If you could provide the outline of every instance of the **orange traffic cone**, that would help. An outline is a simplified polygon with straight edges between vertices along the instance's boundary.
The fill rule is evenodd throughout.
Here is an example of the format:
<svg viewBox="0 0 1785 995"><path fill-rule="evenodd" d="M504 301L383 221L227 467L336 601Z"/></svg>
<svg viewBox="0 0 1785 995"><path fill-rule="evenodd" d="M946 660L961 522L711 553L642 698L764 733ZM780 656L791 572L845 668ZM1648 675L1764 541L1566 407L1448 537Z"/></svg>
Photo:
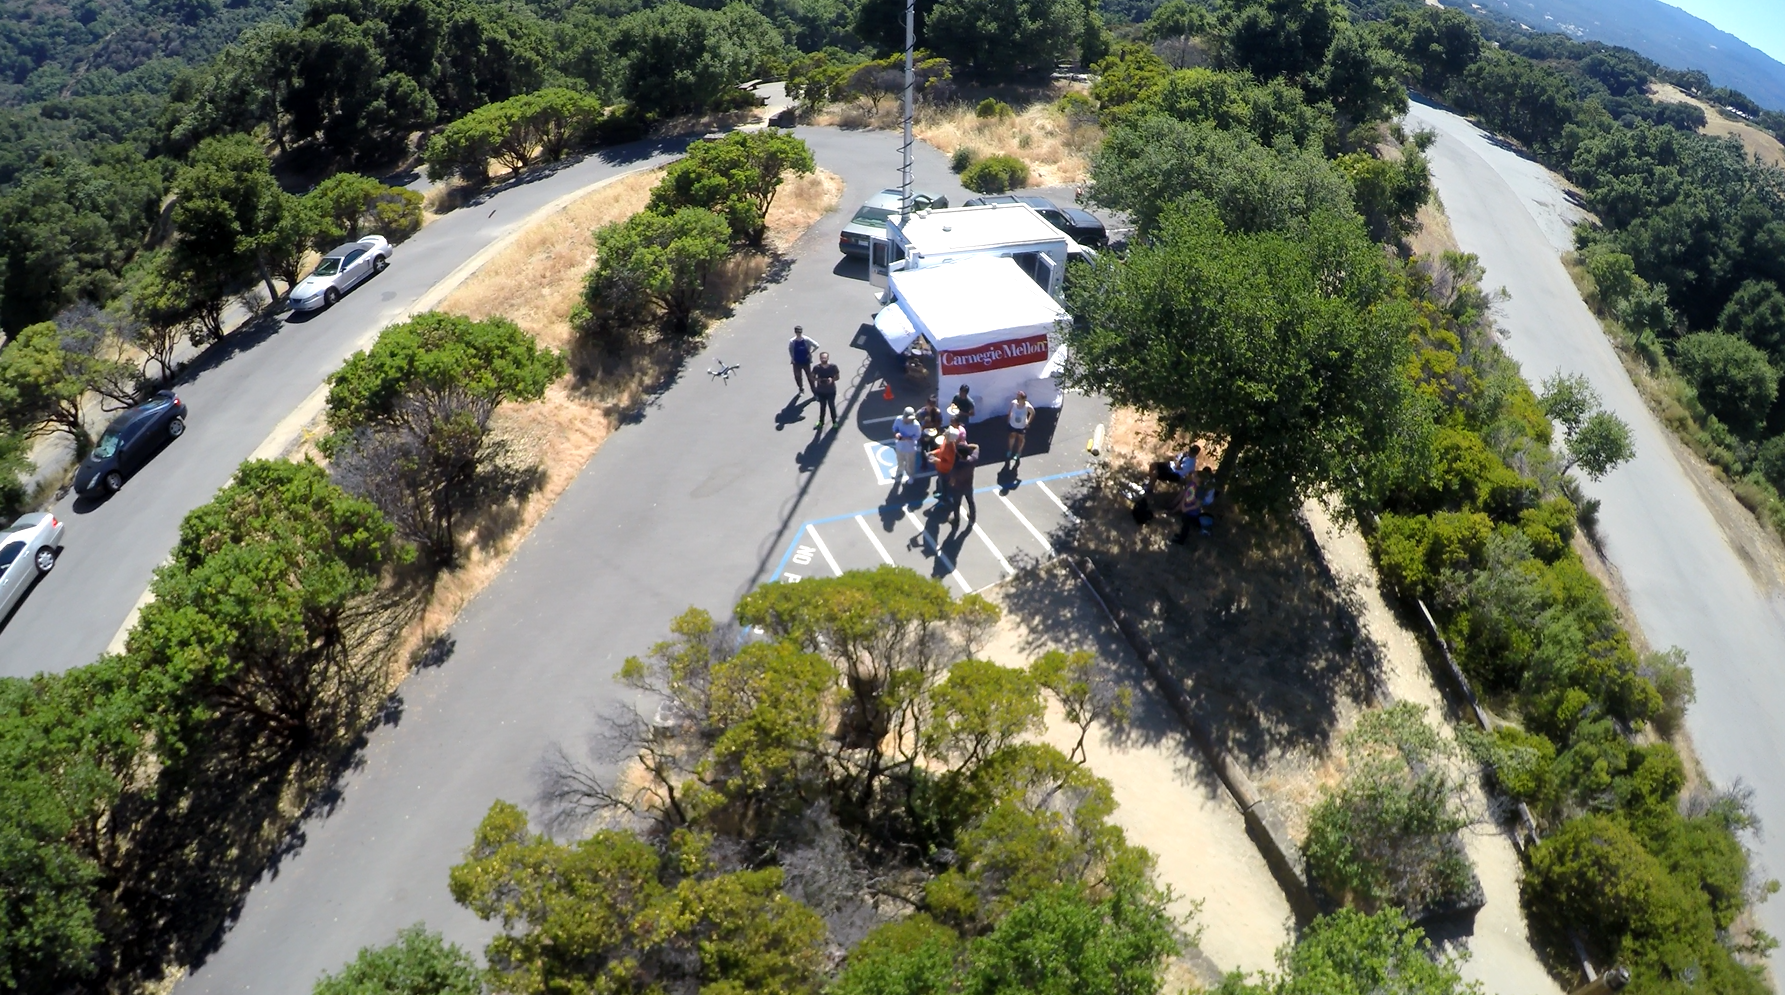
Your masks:
<svg viewBox="0 0 1785 995"><path fill-rule="evenodd" d="M882 395L884 400L890 401L895 399L895 395L890 383L890 381L886 381Z"/></svg>

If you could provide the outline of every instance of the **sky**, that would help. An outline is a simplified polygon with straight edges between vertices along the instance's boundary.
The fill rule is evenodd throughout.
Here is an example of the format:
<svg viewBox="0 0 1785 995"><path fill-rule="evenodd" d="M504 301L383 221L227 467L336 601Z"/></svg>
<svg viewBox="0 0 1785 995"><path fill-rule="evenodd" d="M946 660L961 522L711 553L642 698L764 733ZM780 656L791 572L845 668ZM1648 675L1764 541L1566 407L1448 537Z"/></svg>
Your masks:
<svg viewBox="0 0 1785 995"><path fill-rule="evenodd" d="M1672 5L1688 12L1737 37L1781 62L1785 62L1785 0L1664 0Z"/></svg>

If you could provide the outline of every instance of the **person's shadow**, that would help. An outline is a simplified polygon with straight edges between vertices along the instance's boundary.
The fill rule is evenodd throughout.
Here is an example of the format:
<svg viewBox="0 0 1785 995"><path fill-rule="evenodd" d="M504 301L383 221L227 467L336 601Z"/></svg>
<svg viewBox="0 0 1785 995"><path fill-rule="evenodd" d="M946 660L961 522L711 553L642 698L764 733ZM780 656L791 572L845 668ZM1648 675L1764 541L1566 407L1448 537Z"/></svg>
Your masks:
<svg viewBox="0 0 1785 995"><path fill-rule="evenodd" d="M801 472L809 473L814 471L821 465L837 437L841 425L833 425L828 431L820 426L815 426L813 438L803 450L796 455L796 463Z"/></svg>
<svg viewBox="0 0 1785 995"><path fill-rule="evenodd" d="M784 431L787 426L804 421L804 410L816 401L816 397L806 397L796 394L775 415L775 431Z"/></svg>

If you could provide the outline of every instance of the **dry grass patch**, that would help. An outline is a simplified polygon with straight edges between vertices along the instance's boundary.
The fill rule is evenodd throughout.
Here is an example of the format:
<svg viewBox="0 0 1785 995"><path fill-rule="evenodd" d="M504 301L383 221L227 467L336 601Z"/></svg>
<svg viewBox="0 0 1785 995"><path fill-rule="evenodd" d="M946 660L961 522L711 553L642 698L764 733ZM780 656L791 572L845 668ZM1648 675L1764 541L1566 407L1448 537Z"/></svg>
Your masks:
<svg viewBox="0 0 1785 995"><path fill-rule="evenodd" d="M913 135L949 155L963 147L972 149L978 158L1001 153L1022 159L1030 168L1029 186L1076 186L1089 179L1090 154L1103 139L1103 130L1093 122L1074 122L1055 109L1054 99L1071 87L1061 85L1050 100L1033 103L1010 117L979 118L970 103L918 108ZM896 101L886 101L876 110L863 101L827 108L812 118L812 123L842 127L892 130L900 127L901 111Z"/></svg>
<svg viewBox="0 0 1785 995"><path fill-rule="evenodd" d="M1681 103L1696 106L1705 112L1707 123L1700 133L1722 137L1735 137L1749 154L1759 158L1768 165L1785 168L1785 148L1776 138L1762 130L1724 115L1721 110L1691 96L1670 84L1652 84L1647 94L1655 101L1667 103Z"/></svg>
<svg viewBox="0 0 1785 995"><path fill-rule="evenodd" d="M1037 102L1008 117L980 118L971 106L960 105L921 114L915 125L916 136L950 155L962 147L972 149L977 158L999 154L1014 156L1030 166L1030 186L1075 186L1087 181L1090 168L1090 154L1102 140L1103 130L1093 122L1073 122L1055 108L1052 102Z"/></svg>
<svg viewBox="0 0 1785 995"><path fill-rule="evenodd" d="M438 309L479 319L500 315L514 321L543 345L570 353L573 375L552 386L539 402L502 404L491 421L488 476L495 482L476 511L465 519L459 564L436 577L429 605L408 636L400 658L405 661L449 627L459 611L500 572L507 559L621 422L682 358L685 343L644 334L598 347L578 341L569 319L596 255L591 232L642 210L664 170L655 169L618 178L531 225L448 296ZM776 251L792 245L839 201L844 182L834 174L823 172L792 178L784 185L768 215L770 249L734 252L713 276L719 297L730 305L761 285L777 262Z"/></svg>
<svg viewBox="0 0 1785 995"><path fill-rule="evenodd" d="M840 176L822 169L811 174L793 176L786 180L767 214L768 244L775 252L789 252L805 231L837 206L844 190L844 182Z"/></svg>

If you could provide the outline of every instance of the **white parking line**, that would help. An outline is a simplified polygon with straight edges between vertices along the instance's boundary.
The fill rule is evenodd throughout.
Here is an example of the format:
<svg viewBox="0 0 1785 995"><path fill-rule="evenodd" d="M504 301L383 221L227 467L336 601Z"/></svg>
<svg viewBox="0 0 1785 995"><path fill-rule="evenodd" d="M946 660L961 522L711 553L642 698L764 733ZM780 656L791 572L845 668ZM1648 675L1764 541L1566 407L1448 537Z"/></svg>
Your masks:
<svg viewBox="0 0 1785 995"><path fill-rule="evenodd" d="M862 515L856 515L855 519L878 554L886 565L894 565L893 559L875 534Z"/></svg>
<svg viewBox="0 0 1785 995"><path fill-rule="evenodd" d="M977 522L973 522L971 530L984 544L1004 570L1007 576L1013 576L1016 572L1009 562Z"/></svg>
<svg viewBox="0 0 1785 995"><path fill-rule="evenodd" d="M1036 484L1040 489L1070 520L1077 521L1077 518L1067 507L1052 489L1048 487L1045 481L1037 480Z"/></svg>
<svg viewBox="0 0 1785 995"><path fill-rule="evenodd" d="M807 530L825 561L837 576L841 576L843 572L813 525L807 524Z"/></svg>
<svg viewBox="0 0 1785 995"><path fill-rule="evenodd" d="M997 497L1012 514L1042 546L1049 558L1055 555L1053 548L1047 539L1019 509L1002 493L996 493Z"/></svg>
<svg viewBox="0 0 1785 995"><path fill-rule="evenodd" d="M963 594L971 593L974 589L965 579L948 556L944 553L926 530L922 521L907 508L904 512L903 516L907 522L913 525L926 546L930 548L938 560L949 572L949 576L957 583Z"/></svg>

